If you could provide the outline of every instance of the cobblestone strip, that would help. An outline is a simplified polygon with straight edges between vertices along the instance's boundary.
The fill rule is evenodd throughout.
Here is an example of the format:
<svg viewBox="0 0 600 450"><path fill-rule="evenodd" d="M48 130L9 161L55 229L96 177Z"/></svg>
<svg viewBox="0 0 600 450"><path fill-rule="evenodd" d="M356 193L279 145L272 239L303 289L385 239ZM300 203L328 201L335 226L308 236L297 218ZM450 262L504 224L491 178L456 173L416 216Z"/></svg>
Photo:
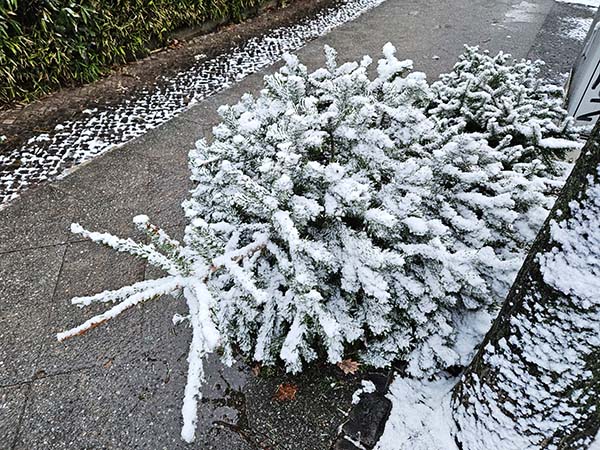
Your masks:
<svg viewBox="0 0 600 450"><path fill-rule="evenodd" d="M32 138L24 145L5 155L0 155L0 208L18 196L21 191L31 185L59 177L68 169L91 159L116 146L122 145L169 120L199 101L227 87L264 67L274 63L286 52L297 50L309 41L323 35L384 2L386 0L347 0L293 25L277 28L260 37L250 39L243 44L212 59L204 59L200 56L192 67L151 90L143 91L135 97L125 100L118 106L102 110L85 110L84 118L57 125L53 132L41 134Z"/></svg>

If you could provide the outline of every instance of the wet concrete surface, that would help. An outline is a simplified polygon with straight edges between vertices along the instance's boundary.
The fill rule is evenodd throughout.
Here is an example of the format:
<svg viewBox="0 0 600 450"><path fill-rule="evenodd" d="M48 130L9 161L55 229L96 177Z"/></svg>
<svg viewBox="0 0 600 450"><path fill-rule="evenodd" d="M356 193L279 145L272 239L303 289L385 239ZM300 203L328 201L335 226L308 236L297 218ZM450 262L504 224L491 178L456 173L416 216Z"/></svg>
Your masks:
<svg viewBox="0 0 600 450"><path fill-rule="evenodd" d="M556 2L547 16L533 46L527 56L532 59L540 59L546 62L541 75L554 83L562 85L566 80L568 74L575 60L582 48L583 40L595 14L595 9L583 6Z"/></svg>

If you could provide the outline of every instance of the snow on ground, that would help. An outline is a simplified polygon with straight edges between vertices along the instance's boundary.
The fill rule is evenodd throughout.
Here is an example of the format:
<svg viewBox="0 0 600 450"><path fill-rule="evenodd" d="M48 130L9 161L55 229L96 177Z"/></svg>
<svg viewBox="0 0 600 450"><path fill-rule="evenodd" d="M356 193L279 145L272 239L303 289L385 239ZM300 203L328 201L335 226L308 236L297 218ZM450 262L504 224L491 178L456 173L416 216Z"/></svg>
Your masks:
<svg viewBox="0 0 600 450"><path fill-rule="evenodd" d="M297 50L309 41L325 34L337 27L356 18L365 12L381 4L386 0L350 0L321 12L317 15L293 25L277 28L261 36L250 40L240 46L209 60L199 57L193 67L170 79L166 85L143 93L140 97L126 100L119 106L100 111L96 109L84 111L85 116L75 121L67 121L58 125L52 133L40 135L31 139L22 148L16 148L6 155L0 155L0 208L19 195L28 185L59 177L69 169L104 153L114 147L122 145L173 118L199 101L239 81L262 68L279 60L284 53Z"/></svg>
<svg viewBox="0 0 600 450"><path fill-rule="evenodd" d="M457 334L453 349L460 356L459 363L464 366L468 365L475 353L475 349L481 342L486 333L490 329L495 316L484 310L474 311L465 312L460 319L456 329L460 330Z"/></svg>
<svg viewBox="0 0 600 450"><path fill-rule="evenodd" d="M450 406L451 396L451 390L457 381L453 376L432 381L420 381L403 378L398 378L391 384L388 396L393 404L392 411L387 423L383 434L374 450L458 450L452 436L451 426L453 423Z"/></svg>
<svg viewBox="0 0 600 450"><path fill-rule="evenodd" d="M588 450L600 450L600 429L596 435L595 439L592 443Z"/></svg>
<svg viewBox="0 0 600 450"><path fill-rule="evenodd" d="M577 5L581 5L590 7L595 8L599 8L600 6L600 0L555 0L558 2L563 3L567 3Z"/></svg>
<svg viewBox="0 0 600 450"><path fill-rule="evenodd" d="M573 17L562 18L562 33L572 39L579 41L583 41L585 38L593 22L593 18Z"/></svg>
<svg viewBox="0 0 600 450"><path fill-rule="evenodd" d="M452 436L452 420L450 405L452 387L458 382L458 378L445 374L432 381L397 377L390 386L388 397L392 402L392 410L383 434L375 450L458 450ZM486 311L478 311L465 314L461 321L460 331L453 349L460 355L460 364L466 365L471 361L477 346L491 326L494 317Z"/></svg>

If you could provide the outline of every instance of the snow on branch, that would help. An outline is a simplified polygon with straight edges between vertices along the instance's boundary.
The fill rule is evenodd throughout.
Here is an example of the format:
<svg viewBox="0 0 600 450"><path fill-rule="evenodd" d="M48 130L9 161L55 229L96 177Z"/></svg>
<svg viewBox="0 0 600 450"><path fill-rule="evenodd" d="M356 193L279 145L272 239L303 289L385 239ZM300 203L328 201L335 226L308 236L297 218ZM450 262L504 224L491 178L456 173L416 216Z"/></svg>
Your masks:
<svg viewBox="0 0 600 450"><path fill-rule="evenodd" d="M182 288L185 284L185 280L178 276L172 276L158 280L159 282L147 285L144 290L133 293L125 300L101 314L94 316L75 328L57 334L57 340L62 341L72 337L81 335L90 330L97 327L110 320L116 317L128 309L140 303L159 296L170 294Z"/></svg>
<svg viewBox="0 0 600 450"><path fill-rule="evenodd" d="M71 224L71 232L77 234L94 242L103 244L120 252L127 253L145 259L152 265L173 274L179 273L179 268L175 265L171 259L157 251L153 245L140 244L130 239L122 239L108 233L90 232L77 223Z"/></svg>
<svg viewBox="0 0 600 450"><path fill-rule="evenodd" d="M165 278L154 280L145 280L135 283L132 285L123 287L119 289L110 291L105 291L91 296L79 297L75 297L71 299L71 303L80 307L90 306L93 303L114 303L118 301L123 300L133 295L141 292L152 291L163 286Z"/></svg>

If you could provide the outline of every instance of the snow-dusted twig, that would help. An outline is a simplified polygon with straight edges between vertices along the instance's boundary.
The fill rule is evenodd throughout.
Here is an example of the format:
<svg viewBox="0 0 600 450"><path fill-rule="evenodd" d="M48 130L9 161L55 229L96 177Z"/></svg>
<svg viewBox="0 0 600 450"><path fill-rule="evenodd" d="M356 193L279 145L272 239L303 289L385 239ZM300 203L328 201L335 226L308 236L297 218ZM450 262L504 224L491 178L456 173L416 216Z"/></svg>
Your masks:
<svg viewBox="0 0 600 450"><path fill-rule="evenodd" d="M189 442L194 441L197 418L197 405L202 396L200 389L201 385L204 380L204 372L202 359L205 355L213 352L219 343L220 335L212 320L210 309L213 301L209 291L203 283L197 283L184 289L184 293L190 313L189 317L192 328L192 340L190 344L188 359L189 367L182 408L183 424L181 436L184 441Z"/></svg>
<svg viewBox="0 0 600 450"><path fill-rule="evenodd" d="M119 315L128 309L140 303L158 296L169 294L185 286L186 282L184 278L177 276L162 278L159 283L150 284L147 288L140 292L135 292L125 300L101 314L95 316L89 319L82 324L65 332L58 333L56 338L60 341L76 336L81 335L90 330L98 326ZM87 300L83 299L81 301L83 303Z"/></svg>
<svg viewBox="0 0 600 450"><path fill-rule="evenodd" d="M83 228L80 224L75 223L71 225L71 232L80 235L93 241L110 247L120 252L126 253L146 259L152 265L162 269L173 275L179 273L179 268L166 256L157 251L155 247L151 245L140 244L130 239L122 239L108 233L91 232Z"/></svg>
<svg viewBox="0 0 600 450"><path fill-rule="evenodd" d="M132 285L123 287L119 289L110 291L105 291L91 296L79 297L75 297L71 299L71 303L80 307L90 306L93 303L114 303L140 292L157 288L162 284L164 279L162 277L161 279L145 280L138 282Z"/></svg>
<svg viewBox="0 0 600 450"><path fill-rule="evenodd" d="M230 266L231 262L238 263L244 259L250 257L266 248L267 242L267 236L239 249L229 252L214 259L210 269L211 272L215 272L222 268Z"/></svg>

